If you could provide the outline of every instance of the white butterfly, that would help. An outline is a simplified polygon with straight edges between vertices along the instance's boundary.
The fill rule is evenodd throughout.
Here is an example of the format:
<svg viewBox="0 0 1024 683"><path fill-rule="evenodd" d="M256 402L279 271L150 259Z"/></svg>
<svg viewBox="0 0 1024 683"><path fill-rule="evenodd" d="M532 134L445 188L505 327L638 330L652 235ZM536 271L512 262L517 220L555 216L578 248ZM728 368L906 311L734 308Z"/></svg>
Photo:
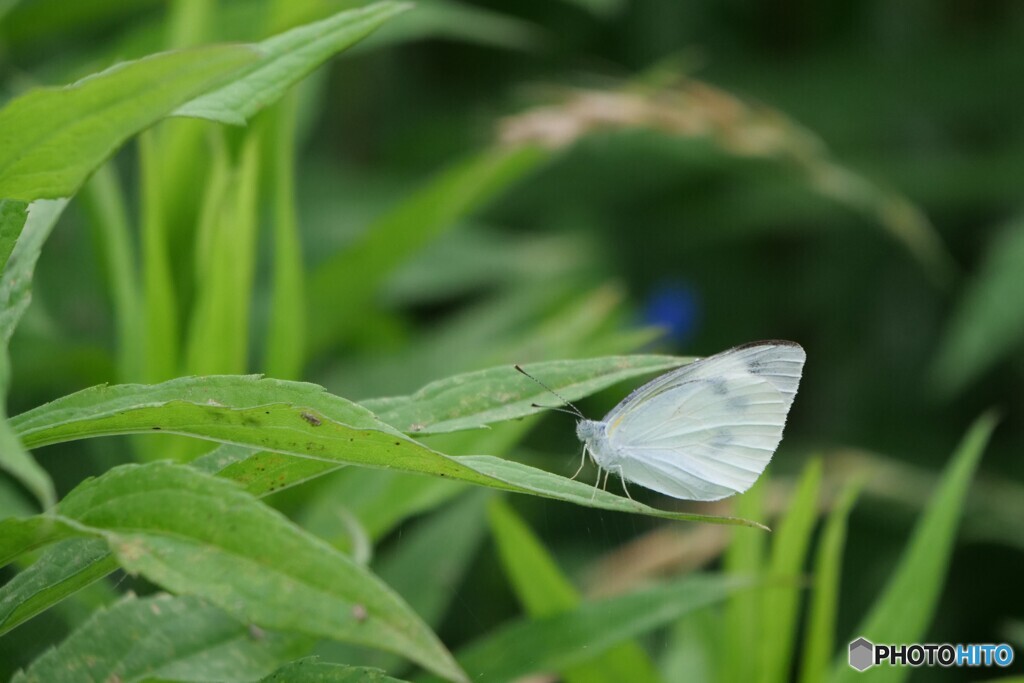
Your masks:
<svg viewBox="0 0 1024 683"><path fill-rule="evenodd" d="M599 421L580 419L575 432L593 461L607 473L616 473L623 479L676 498L705 501L717 500L749 489L765 469L782 438L783 429L798 386L806 356L802 346L790 341L762 341L739 346L671 371L636 389Z"/></svg>

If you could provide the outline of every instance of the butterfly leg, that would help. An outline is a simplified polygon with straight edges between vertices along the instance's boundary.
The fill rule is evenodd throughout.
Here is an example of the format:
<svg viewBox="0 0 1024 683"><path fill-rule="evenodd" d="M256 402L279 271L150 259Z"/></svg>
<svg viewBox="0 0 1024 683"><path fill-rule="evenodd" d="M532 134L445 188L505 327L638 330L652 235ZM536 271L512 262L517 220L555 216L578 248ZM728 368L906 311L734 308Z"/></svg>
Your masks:
<svg viewBox="0 0 1024 683"><path fill-rule="evenodd" d="M622 486L627 498L628 498L632 501L632 497L628 490L628 488L626 484L626 480L623 475L622 469L623 468L619 467L619 473L620 479Z"/></svg>
<svg viewBox="0 0 1024 683"><path fill-rule="evenodd" d="M582 450L580 466L571 478L573 481L579 475L584 467L586 462L587 447L585 443Z"/></svg>
<svg viewBox="0 0 1024 683"><path fill-rule="evenodd" d="M591 502L595 499L597 490L598 490L601 480L602 472L599 466L597 476L597 478L595 482L591 498Z"/></svg>
<svg viewBox="0 0 1024 683"><path fill-rule="evenodd" d="M604 480L602 484L602 490L607 490L607 486L608 480L610 474L610 470L605 470L604 475Z"/></svg>

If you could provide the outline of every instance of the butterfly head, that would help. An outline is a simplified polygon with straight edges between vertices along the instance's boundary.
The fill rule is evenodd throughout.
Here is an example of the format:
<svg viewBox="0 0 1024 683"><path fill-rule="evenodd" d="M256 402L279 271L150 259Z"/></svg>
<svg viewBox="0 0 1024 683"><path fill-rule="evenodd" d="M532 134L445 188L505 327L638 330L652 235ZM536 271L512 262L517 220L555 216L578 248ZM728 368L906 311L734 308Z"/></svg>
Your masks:
<svg viewBox="0 0 1024 683"><path fill-rule="evenodd" d="M604 423L587 419L582 419L577 422L576 431L577 436L580 441L586 443L591 442L599 436L604 427Z"/></svg>

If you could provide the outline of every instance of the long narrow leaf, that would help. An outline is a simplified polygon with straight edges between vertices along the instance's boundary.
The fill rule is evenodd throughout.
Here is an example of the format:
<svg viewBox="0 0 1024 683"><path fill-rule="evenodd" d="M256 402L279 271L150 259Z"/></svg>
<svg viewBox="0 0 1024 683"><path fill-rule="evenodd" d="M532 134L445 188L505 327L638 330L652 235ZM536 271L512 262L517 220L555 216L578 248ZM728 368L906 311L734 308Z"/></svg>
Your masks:
<svg viewBox="0 0 1024 683"><path fill-rule="evenodd" d="M967 284L954 310L933 361L932 376L938 390L947 397L952 396L1019 347L1024 337L1024 309L1018 305L1022 282L1021 274L1024 269L1024 218L1019 218L1004 229L989 246L978 272Z"/></svg>
<svg viewBox="0 0 1024 683"><path fill-rule="evenodd" d="M270 194L272 209L273 254L272 261L273 276L264 365L268 375L282 379L297 379L302 373L306 343L306 317L303 264L295 194L295 149L297 100L293 95L284 99L270 114L270 121L266 128Z"/></svg>
<svg viewBox="0 0 1024 683"><path fill-rule="evenodd" d="M107 609L98 611L59 646L48 651L12 679L12 683L58 683L88 680L130 683L156 678L177 681L252 680L275 670L279 663L302 654L304 638L262 632L256 638L246 625L213 605L193 597L176 597L163 594L139 599L129 596Z"/></svg>
<svg viewBox="0 0 1024 683"><path fill-rule="evenodd" d="M316 385L240 376L217 376L200 378L184 378L156 385L126 385L92 388L62 398L21 415L11 420L23 440L32 447L103 435L158 432L191 436L328 462L353 464L433 475L515 492L527 493L604 509L646 514L665 518L753 526L761 525L741 519L659 510L545 471L503 459L484 456L446 456L402 435L360 406L328 393Z"/></svg>
<svg viewBox="0 0 1024 683"><path fill-rule="evenodd" d="M404 681L388 676L382 670L364 667L355 667L327 662L320 662L311 657L284 666L274 673L262 679L259 683L309 683L313 680L317 683L405 683Z"/></svg>
<svg viewBox="0 0 1024 683"><path fill-rule="evenodd" d="M887 585L853 635L880 643L919 643L925 635L939 600L955 540L961 510L974 472L998 420L993 413L986 413L974 422L964 437L946 468L939 485L914 528L911 539ZM831 679L834 683L855 680L861 674L848 665L844 651L833 666ZM907 667L880 667L872 672L872 679L902 682L912 670Z"/></svg>
<svg viewBox="0 0 1024 683"><path fill-rule="evenodd" d="M461 671L426 625L376 577L344 555L310 535L232 483L197 472L192 468L165 463L121 466L80 485L59 504L60 519L81 533L104 538L122 566L173 592L201 596L238 618L275 630L364 644L398 653L451 680L465 680Z"/></svg>
<svg viewBox="0 0 1024 683"><path fill-rule="evenodd" d="M248 366L249 316L253 292L256 254L258 177L261 135L248 130L236 165L225 175L224 193L211 199L215 204L206 214L203 224L206 234L199 235L205 246L197 270L197 296L190 325L185 364L185 373L201 375L244 372Z"/></svg>
<svg viewBox="0 0 1024 683"><path fill-rule="evenodd" d="M504 502L495 499L489 509L490 522L505 572L527 614L536 619L570 611L578 606L581 600L577 590L562 573L553 559L522 519ZM594 659L577 665L563 672L566 683L595 683L627 680L639 683L643 681L656 682L660 678L643 649L635 643L626 641L602 653L596 653Z"/></svg>
<svg viewBox="0 0 1024 683"><path fill-rule="evenodd" d="M25 201L71 197L91 173L125 141L183 103L219 84L245 64L251 63L259 54L247 46L213 46L156 55L117 66L64 87L33 90L7 104L0 112L0 197Z"/></svg>
<svg viewBox="0 0 1024 683"><path fill-rule="evenodd" d="M163 177L165 161L158 156L159 143L154 131L149 131L140 136L139 149L141 184L141 245L144 316L143 329L144 334L143 345L141 379L154 382L166 380L179 374L180 323L178 308L178 294L175 288L165 207L170 201L166 196L167 186Z"/></svg>
<svg viewBox="0 0 1024 683"><path fill-rule="evenodd" d="M16 201L5 199L0 199L0 272L4 268L27 219L27 213L28 203L21 201Z"/></svg>
<svg viewBox="0 0 1024 683"><path fill-rule="evenodd" d="M416 253L434 238L454 225L540 165L548 155L532 147L513 150L503 148L486 151L470 158L445 171L373 223L359 240L323 263L312 273L306 288L309 296L310 352L317 353L346 338L359 325L364 311L369 307L383 280L401 263Z"/></svg>
<svg viewBox="0 0 1024 683"><path fill-rule="evenodd" d="M92 227L92 233L105 266L107 286L112 304L118 356L118 375L123 382L142 377L142 347L143 334L141 323L143 316L139 276L136 264L136 249L130 229L125 196L112 163L101 166L84 187L80 196Z"/></svg>
<svg viewBox="0 0 1024 683"><path fill-rule="evenodd" d="M624 640L638 636L671 622L692 611L718 603L737 592L749 588L751 580L732 577L693 575L679 581L604 600L584 603L572 611L538 619L516 621L488 635L458 654L458 659L472 679L486 681L510 681L532 673L548 673L573 667Z"/></svg>
<svg viewBox="0 0 1024 683"><path fill-rule="evenodd" d="M72 594L105 576L116 569L117 565L103 541L96 539L72 538L50 547L30 566L22 571L0 588L0 636Z"/></svg>
<svg viewBox="0 0 1024 683"><path fill-rule="evenodd" d="M761 610L761 594L753 592L733 594L725 605L722 662L722 681L753 680L757 667L757 658L748 654L750 644L756 642L770 615L764 615ZM761 576L764 570L767 540L763 534L755 534L736 531L724 558L724 566L727 573L736 576ZM762 479L751 489L737 499L736 508L738 514L758 518L763 515L763 498L766 480Z"/></svg>
<svg viewBox="0 0 1024 683"><path fill-rule="evenodd" d="M483 540L486 526L485 504L490 495L487 490L478 489L468 492L428 517L404 528L400 543L388 546L371 565L378 576L408 603L411 608L429 625L435 627L441 623L451 604L458 601L462 582ZM357 661L394 672L402 671L394 656L382 654L367 661L365 653L355 653L341 643L322 643L315 652L332 661Z"/></svg>
<svg viewBox="0 0 1024 683"><path fill-rule="evenodd" d="M814 565L813 586L804 633L803 652L800 675L800 683L817 683L826 679L828 665L833 656L843 554L845 548L847 523L850 512L857 499L861 484L855 481L843 489L825 524L818 546Z"/></svg>
<svg viewBox="0 0 1024 683"><path fill-rule="evenodd" d="M514 367L504 366L458 375L431 383L409 396L374 399L362 402L383 420L408 433L419 434L433 434L485 427L490 423L521 418L538 412L538 405L557 405L558 399L536 382L515 371ZM638 355L534 363L523 366L525 370L567 400L573 401L627 379L672 369L695 359L666 356Z"/></svg>
<svg viewBox="0 0 1024 683"><path fill-rule="evenodd" d="M34 201L27 209L27 219L0 277L0 467L22 483L39 501L45 509L55 502L54 486L49 476L28 453L6 420L6 394L10 379L8 348L9 341L31 299L31 288L35 266L45 242L67 204L67 199Z"/></svg>
<svg viewBox="0 0 1024 683"><path fill-rule="evenodd" d="M387 20L411 7L408 3L380 2L361 8L341 12L329 18L284 32L255 45L261 56L229 83L218 89L196 98L176 110L173 115L200 118L235 125L242 125L257 112L278 100L288 88L303 78L332 55L351 46L371 33Z"/></svg>
<svg viewBox="0 0 1024 683"><path fill-rule="evenodd" d="M806 466L791 500L789 508L779 523L773 539L768 569L770 584L763 588L762 618L772 626L764 630L761 640L761 660L759 678L764 683L783 683L791 679L790 670L793 654L800 598L804 591L801 581L806 555L817 516L817 505L822 476L822 463L816 458Z"/></svg>

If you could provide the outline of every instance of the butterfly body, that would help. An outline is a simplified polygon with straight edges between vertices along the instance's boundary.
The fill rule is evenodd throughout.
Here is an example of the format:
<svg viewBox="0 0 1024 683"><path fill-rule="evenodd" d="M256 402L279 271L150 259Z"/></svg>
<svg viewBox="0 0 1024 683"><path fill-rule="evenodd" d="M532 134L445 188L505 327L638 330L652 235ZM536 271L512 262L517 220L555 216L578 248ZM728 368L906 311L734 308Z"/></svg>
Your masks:
<svg viewBox="0 0 1024 683"><path fill-rule="evenodd" d="M581 419L575 432L596 465L627 480L676 498L710 501L748 490L764 470L782 438L782 431L801 376L806 354L798 344L779 340L742 345L678 368L633 391L601 421Z"/></svg>
<svg viewBox="0 0 1024 683"><path fill-rule="evenodd" d="M577 422L576 433L578 438L585 446L595 463L604 470L616 472L621 459L620 455L607 437L607 422L584 419Z"/></svg>

